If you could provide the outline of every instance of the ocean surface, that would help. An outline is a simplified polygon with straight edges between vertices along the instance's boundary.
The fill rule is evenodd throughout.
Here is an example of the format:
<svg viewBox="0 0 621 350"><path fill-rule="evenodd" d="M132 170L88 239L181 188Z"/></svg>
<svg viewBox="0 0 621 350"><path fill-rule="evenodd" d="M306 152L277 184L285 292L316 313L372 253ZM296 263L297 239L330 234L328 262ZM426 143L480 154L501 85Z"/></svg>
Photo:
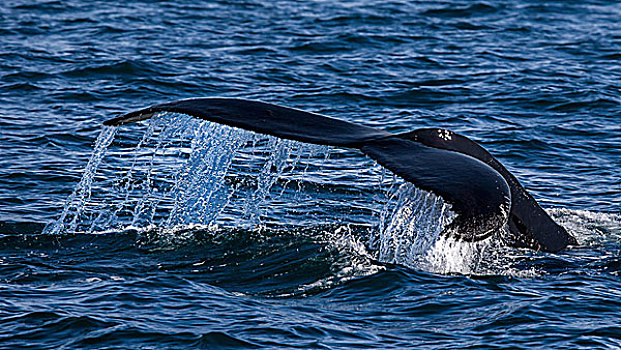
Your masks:
<svg viewBox="0 0 621 350"><path fill-rule="evenodd" d="M0 8L0 349L256 349L260 348L341 349L620 349L621 341L621 4L616 1L266 1L47 1L4 0ZM512 172L557 222L578 239L580 246L555 254L509 248L502 239L502 231L479 243L455 242L438 234L454 215L442 199L409 185L354 150L309 145L271 138L174 114L158 115L148 121L116 128L104 127L101 122L124 112L181 98L218 96L255 99L311 111L394 132L404 132L423 127L446 127L481 143Z"/></svg>

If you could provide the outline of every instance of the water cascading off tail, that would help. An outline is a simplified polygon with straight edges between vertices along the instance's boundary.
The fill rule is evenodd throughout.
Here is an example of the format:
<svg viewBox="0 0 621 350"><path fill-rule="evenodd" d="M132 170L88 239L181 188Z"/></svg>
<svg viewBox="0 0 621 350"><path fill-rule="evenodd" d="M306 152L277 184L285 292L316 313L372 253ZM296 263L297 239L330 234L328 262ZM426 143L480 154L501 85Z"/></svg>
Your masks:
<svg viewBox="0 0 621 350"><path fill-rule="evenodd" d="M229 227L302 227L338 224L342 227L356 225L368 228L369 236L363 238L370 255L377 260L438 272L472 273L472 259L479 259L489 240L473 244L458 242L440 236L440 231L455 217L448 205L435 195L415 188L357 153L269 137L172 113L164 113L150 119L146 128L138 138L135 127L116 135L116 128L105 127L97 139L92 155L81 180L67 200L58 219L46 228L46 233L119 231L131 227L142 229L153 227L174 233L175 228L193 225Z"/></svg>
<svg viewBox="0 0 621 350"><path fill-rule="evenodd" d="M309 145L256 134L208 122L201 122L183 115L165 114L152 119L139 139L127 132L115 136L116 128L105 127L96 142L93 153L80 182L66 201L59 219L47 227L46 233L55 234L63 232L97 232L122 229L128 226L143 228L151 225L167 228L183 225L199 225L226 224L238 226L255 226L275 222L267 214L268 209L278 209L280 218L288 223L295 212L301 207L299 203L284 204L285 199L316 203L303 187L309 185L317 192L329 178L320 179L319 170L329 155L327 147Z"/></svg>

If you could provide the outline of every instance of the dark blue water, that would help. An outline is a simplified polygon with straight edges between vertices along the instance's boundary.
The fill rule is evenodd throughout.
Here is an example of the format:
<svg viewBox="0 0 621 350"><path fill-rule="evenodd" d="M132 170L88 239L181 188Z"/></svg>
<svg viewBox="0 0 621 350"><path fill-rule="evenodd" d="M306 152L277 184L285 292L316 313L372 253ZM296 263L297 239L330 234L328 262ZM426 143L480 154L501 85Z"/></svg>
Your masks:
<svg viewBox="0 0 621 350"><path fill-rule="evenodd" d="M104 348L108 349L265 348L520 348L621 349L621 5L614 1L498 1L385 2L267 1L206 2L8 1L0 7L0 347L8 349ZM559 223L575 235L582 246L554 255L508 248L496 237L476 245L438 239L438 229L449 217L441 200L407 186L356 152L283 142L171 115L116 131L102 128L101 122L122 112L173 99L205 96L241 97L287 105L397 132L432 126L453 129L481 143L510 169Z"/></svg>

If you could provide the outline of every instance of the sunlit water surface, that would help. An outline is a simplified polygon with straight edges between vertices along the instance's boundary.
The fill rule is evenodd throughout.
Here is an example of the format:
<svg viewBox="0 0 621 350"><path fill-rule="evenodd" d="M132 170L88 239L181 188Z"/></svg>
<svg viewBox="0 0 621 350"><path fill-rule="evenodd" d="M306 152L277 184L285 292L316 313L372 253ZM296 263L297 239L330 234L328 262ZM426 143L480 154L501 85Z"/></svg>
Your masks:
<svg viewBox="0 0 621 350"><path fill-rule="evenodd" d="M0 348L186 349L191 348L509 348L613 349L621 347L621 209L620 5L615 1L357 2L149 2L7 1L0 9L0 288ZM455 215L442 199L406 183L354 150L315 146L268 137L175 114L160 114L149 121L116 129L101 126L102 121L124 111L174 99L203 96L241 97L288 105L395 132L424 127L445 127L479 141L511 170L554 218L578 239L580 246L554 255L506 247L502 231L479 243L457 242L438 234Z"/></svg>

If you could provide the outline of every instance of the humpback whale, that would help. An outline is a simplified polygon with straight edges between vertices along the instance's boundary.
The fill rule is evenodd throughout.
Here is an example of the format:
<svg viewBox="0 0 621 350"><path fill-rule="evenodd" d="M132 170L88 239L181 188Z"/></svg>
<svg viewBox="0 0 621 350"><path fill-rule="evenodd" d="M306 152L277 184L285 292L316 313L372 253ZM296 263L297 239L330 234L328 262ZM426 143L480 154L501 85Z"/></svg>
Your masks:
<svg viewBox="0 0 621 350"><path fill-rule="evenodd" d="M440 128L426 128L398 134L296 109L258 101L230 98L195 98L164 103L123 114L104 122L107 126L118 126L147 119L159 112L173 112L281 138L316 144L357 149L397 175L418 187L442 197L452 208L456 215L453 221L444 228L443 234L463 241L480 241L507 226L508 230L503 239L511 246L549 252L557 252L577 243L576 239L554 221L511 173L483 147L465 136Z"/></svg>

